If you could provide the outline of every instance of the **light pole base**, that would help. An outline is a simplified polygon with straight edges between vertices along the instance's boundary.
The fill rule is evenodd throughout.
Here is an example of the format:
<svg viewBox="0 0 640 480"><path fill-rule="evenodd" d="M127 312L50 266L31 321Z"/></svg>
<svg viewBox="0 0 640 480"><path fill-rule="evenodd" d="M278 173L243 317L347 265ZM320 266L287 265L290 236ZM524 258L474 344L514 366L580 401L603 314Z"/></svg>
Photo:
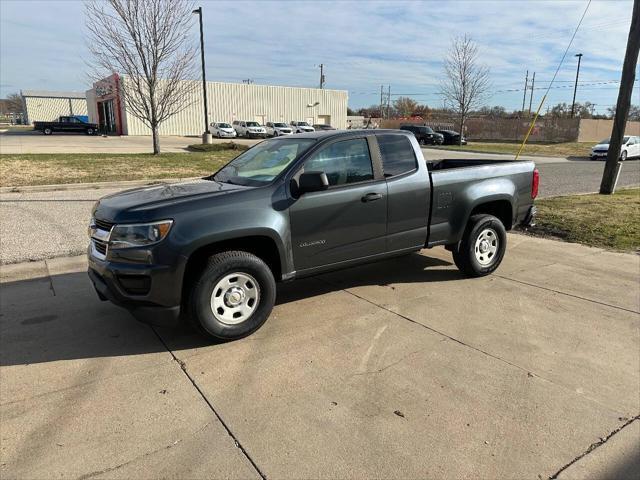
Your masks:
<svg viewBox="0 0 640 480"><path fill-rule="evenodd" d="M212 134L208 132L204 132L202 136L202 140L203 144L212 144Z"/></svg>

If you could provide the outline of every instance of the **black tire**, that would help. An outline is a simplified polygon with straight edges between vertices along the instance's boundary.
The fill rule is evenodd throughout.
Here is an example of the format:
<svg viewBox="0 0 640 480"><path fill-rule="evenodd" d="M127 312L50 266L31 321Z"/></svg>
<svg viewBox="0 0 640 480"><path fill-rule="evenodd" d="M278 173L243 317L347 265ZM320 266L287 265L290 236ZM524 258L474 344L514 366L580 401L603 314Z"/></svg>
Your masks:
<svg viewBox="0 0 640 480"><path fill-rule="evenodd" d="M213 255L191 290L187 307L189 319L197 330L218 340L232 340L244 337L254 332L263 325L268 318L274 306L276 293L276 286L274 276L266 263L256 256L245 251L227 251ZM214 313L211 304L215 286L226 276L234 273L248 275L258 283L255 287L259 293L257 306L247 319L235 324L231 324L220 320Z"/></svg>
<svg viewBox="0 0 640 480"><path fill-rule="evenodd" d="M419 145L423 146L427 145L427 141L426 140L422 138L423 139L419 139Z"/></svg>
<svg viewBox="0 0 640 480"><path fill-rule="evenodd" d="M485 214L474 215L470 218L458 248L453 250L453 258L454 262L460 271L467 276L472 277L479 277L487 275L496 270L500 264L504 256L506 249L507 239L505 227L499 219L491 215ZM476 253L476 242L482 234L488 235L489 248L492 241L491 239L495 239L496 245L496 251L493 253ZM479 255L484 261L480 262Z"/></svg>
<svg viewBox="0 0 640 480"><path fill-rule="evenodd" d="M89 128L86 129L86 134L89 135L94 135L95 131L93 130L95 129Z"/></svg>
<svg viewBox="0 0 640 480"><path fill-rule="evenodd" d="M53 132L52 129L48 128L47 128L43 129L44 136L45 135L52 135Z"/></svg>
<svg viewBox="0 0 640 480"><path fill-rule="evenodd" d="M621 155L620 156L620 161L625 161L627 159L627 155L628 155L627 151L622 151Z"/></svg>

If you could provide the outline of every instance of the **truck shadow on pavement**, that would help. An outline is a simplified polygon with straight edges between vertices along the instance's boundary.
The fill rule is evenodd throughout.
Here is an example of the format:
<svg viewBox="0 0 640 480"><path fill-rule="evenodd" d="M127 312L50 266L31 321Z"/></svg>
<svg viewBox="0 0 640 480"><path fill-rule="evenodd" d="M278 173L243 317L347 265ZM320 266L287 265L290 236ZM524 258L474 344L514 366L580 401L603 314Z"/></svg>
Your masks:
<svg viewBox="0 0 640 480"><path fill-rule="evenodd" d="M136 321L129 312L108 302L101 302L97 297L85 271L37 279L13 282L2 284L0 296L0 367L26 365L59 361L146 354L203 347L216 345L211 340L197 334L185 324L173 329L154 327ZM436 282L462 279L462 275L446 261L417 254L412 254L390 260L366 265L298 281L279 285L276 306L349 288L376 285L394 287L390 284Z"/></svg>

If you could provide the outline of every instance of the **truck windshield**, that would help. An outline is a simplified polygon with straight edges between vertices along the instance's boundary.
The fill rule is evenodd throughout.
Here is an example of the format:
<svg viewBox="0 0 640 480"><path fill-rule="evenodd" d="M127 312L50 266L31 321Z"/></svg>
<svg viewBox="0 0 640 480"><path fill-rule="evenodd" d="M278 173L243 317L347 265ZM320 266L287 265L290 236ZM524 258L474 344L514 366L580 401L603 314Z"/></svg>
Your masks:
<svg viewBox="0 0 640 480"><path fill-rule="evenodd" d="M263 141L240 155L233 160L214 175L213 179L219 182L250 186L260 186L271 182L290 164L300 155L312 146L316 139L293 139L276 139Z"/></svg>

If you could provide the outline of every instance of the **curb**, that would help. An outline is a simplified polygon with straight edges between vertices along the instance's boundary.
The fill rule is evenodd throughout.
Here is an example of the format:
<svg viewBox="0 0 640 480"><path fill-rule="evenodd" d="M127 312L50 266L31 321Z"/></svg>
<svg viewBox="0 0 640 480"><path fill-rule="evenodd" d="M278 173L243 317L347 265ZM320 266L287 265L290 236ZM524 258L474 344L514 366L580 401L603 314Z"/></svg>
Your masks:
<svg viewBox="0 0 640 480"><path fill-rule="evenodd" d="M147 179L141 180L103 182L85 183L56 184L48 185L40 185L5 187L0 187L0 194L9 193L34 192L43 192L90 189L113 188L136 186L141 186L174 183L197 180L203 177L187 177L185 178Z"/></svg>
<svg viewBox="0 0 640 480"><path fill-rule="evenodd" d="M35 261L28 261L20 263L8 264L0 265L0 284L36 279L47 278L53 275L59 275L86 271L87 267L87 254L67 256Z"/></svg>

